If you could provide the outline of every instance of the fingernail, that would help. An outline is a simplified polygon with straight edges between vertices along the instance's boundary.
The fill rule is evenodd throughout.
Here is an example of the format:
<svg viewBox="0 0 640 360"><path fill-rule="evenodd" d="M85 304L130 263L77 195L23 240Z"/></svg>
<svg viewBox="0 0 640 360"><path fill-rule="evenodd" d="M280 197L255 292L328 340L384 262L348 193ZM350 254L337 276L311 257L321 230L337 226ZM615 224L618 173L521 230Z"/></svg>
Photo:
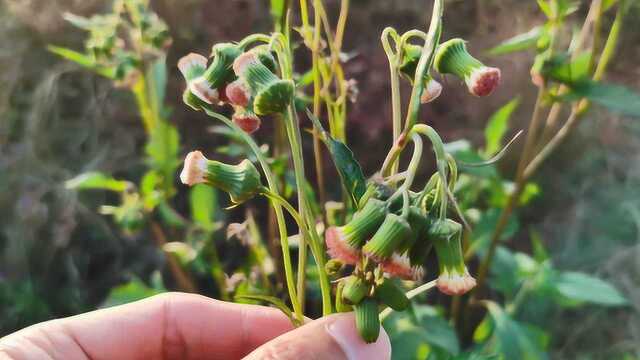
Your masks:
<svg viewBox="0 0 640 360"><path fill-rule="evenodd" d="M334 339L343 351L349 360L364 359L377 360L390 359L391 355L391 348L389 339L384 329L381 329L380 334L376 342L369 344L365 343L358 334L355 323L354 315L350 313L346 314L333 315L336 319L326 325L326 330Z"/></svg>

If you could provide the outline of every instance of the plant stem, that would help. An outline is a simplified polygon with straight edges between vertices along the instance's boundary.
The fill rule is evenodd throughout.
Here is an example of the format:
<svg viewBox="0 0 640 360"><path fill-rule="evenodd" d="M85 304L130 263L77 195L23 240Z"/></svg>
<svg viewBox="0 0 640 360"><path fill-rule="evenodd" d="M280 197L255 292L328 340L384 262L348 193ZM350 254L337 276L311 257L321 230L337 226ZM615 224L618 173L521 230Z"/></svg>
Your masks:
<svg viewBox="0 0 640 360"><path fill-rule="evenodd" d="M402 122L401 97L399 83L398 63L402 56L403 49L399 47L397 40L398 36L395 29L388 27L383 30L381 37L381 40L383 47L388 59L392 100L392 111L393 143L395 144L400 136L402 129ZM388 175L392 175L397 173L399 167L399 163L395 162ZM396 49L395 54L388 40L391 35L396 43Z"/></svg>
<svg viewBox="0 0 640 360"><path fill-rule="evenodd" d="M437 280L433 280L420 286L407 292L406 295L408 299L411 299L418 295L423 293L431 289L437 285ZM394 310L390 308L386 308L379 314L380 321L383 322Z"/></svg>
<svg viewBox="0 0 640 360"><path fill-rule="evenodd" d="M285 277L291 303L297 319L302 322L304 319L302 308L298 300L294 278L285 219L281 205L272 201L272 206L276 215L280 236L280 240L285 271ZM269 190L275 194L279 194L277 183L267 161L259 147L251 136L238 127L236 124L226 117L206 107L204 110L206 114L221 121L234 130L237 134L241 136L254 153L264 173L267 180Z"/></svg>

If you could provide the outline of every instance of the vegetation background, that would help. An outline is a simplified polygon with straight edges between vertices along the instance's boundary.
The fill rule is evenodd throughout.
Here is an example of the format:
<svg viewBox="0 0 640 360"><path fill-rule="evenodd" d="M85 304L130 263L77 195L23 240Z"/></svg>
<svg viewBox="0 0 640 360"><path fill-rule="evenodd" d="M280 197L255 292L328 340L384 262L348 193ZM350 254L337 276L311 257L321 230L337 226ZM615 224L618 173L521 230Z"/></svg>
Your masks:
<svg viewBox="0 0 640 360"><path fill-rule="evenodd" d="M88 311L103 305L113 289L135 278L153 284L155 270L163 268L164 258L146 232L124 237L110 219L95 212L100 205L118 200L115 195L102 192L76 192L65 189L64 182L81 172L98 169L126 179L143 173L144 135L132 97L113 88L110 82L48 52L45 45L52 43L79 49L85 36L62 19L64 11L87 16L108 9L108 0L1 0L0 5L0 235L0 336L42 320ZM637 120L594 109L572 136L534 178L542 191L520 214L520 228L509 245L511 249L530 250L530 229L538 231L557 268L591 273L612 282L629 301L629 306L614 309L588 306L551 314L546 323L553 336L550 349L553 358L640 357L640 124ZM344 47L352 57L344 66L348 78L358 80L358 102L351 106L348 122L348 141L368 175L377 169L390 145L391 134L388 65L378 37L385 26L395 26L399 32L425 25L429 0L352 0ZM208 130L212 124L209 118L184 107L181 98L184 83L175 65L179 57L191 51L206 53L213 42L237 40L253 32L268 32L272 27L268 1L238 0L154 0L151 7L168 23L173 41L168 53L169 77L166 101L172 109L170 121L180 130L182 155L191 149L218 148L228 140ZM421 115L440 132L446 142L464 138L481 147L487 118L519 93L524 101L511 119L511 132L526 127L536 90L530 81L531 54L519 53L492 59L488 62L502 69L503 85L492 97L480 100L466 96L464 91L448 91ZM457 35L470 41L471 50L478 53L545 21L534 0L460 0L447 2L444 40ZM606 79L640 91L640 12L629 14L619 50ZM519 143L498 166L508 177L515 169ZM223 263L241 262L246 253L232 246L224 246ZM185 188L178 186L178 208L188 208ZM243 211L223 212L227 220L242 220ZM332 0L325 2L335 18L340 2ZM257 208L257 221L267 222L264 208ZM308 59L302 49L299 61L306 68ZM338 192L338 182L333 182L329 194ZM587 6L582 6L579 18L584 18ZM462 89L454 80L447 87ZM257 133L259 138L270 134L268 130ZM333 173L328 158L325 171ZM305 142L309 155L312 142Z"/></svg>

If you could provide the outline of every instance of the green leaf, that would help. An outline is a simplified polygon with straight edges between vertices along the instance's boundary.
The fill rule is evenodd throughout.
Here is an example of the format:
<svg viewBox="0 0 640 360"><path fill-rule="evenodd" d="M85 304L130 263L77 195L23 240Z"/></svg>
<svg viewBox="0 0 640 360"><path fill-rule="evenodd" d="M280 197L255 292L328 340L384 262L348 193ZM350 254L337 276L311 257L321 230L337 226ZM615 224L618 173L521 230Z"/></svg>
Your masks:
<svg viewBox="0 0 640 360"><path fill-rule="evenodd" d="M537 2L540 8L548 18L552 18L553 17L553 13L551 9L551 6L547 0L537 0Z"/></svg>
<svg viewBox="0 0 640 360"><path fill-rule="evenodd" d="M549 255L545 247L541 236L539 232L532 228L529 233L530 233L531 244L532 246L534 258L537 262L543 262L549 259Z"/></svg>
<svg viewBox="0 0 640 360"><path fill-rule="evenodd" d="M609 283L605 281L587 274L578 272L562 272L555 281L555 287L561 295L572 300L589 303L610 306L619 306L628 304L627 299L614 287Z"/></svg>
<svg viewBox="0 0 640 360"><path fill-rule="evenodd" d="M428 306L415 306L414 311L419 320L419 324L426 332L425 340L431 345L442 349L451 355L457 355L460 351L460 345L456 333L453 328L446 319L441 316L434 307Z"/></svg>
<svg viewBox="0 0 640 360"><path fill-rule="evenodd" d="M270 8L271 14L277 23L284 15L285 10L285 0L271 0L270 3Z"/></svg>
<svg viewBox="0 0 640 360"><path fill-rule="evenodd" d="M211 231L215 229L215 224L214 220L217 212L217 192L211 187L204 184L199 184L193 187L192 186L189 196L190 198L191 214L193 221L207 231Z"/></svg>
<svg viewBox="0 0 640 360"><path fill-rule="evenodd" d="M344 186L347 190L356 205L366 190L366 181L361 167L355 158L353 152L343 143L333 138L322 126L317 118L307 110L307 114L312 121L317 130L321 133L322 139L329 151Z"/></svg>
<svg viewBox="0 0 640 360"><path fill-rule="evenodd" d="M115 69L110 67L106 67L98 65L91 56L66 48L56 46L52 45L48 45L47 48L49 51L65 59L73 62L81 66L94 71L100 75L110 79L115 79Z"/></svg>
<svg viewBox="0 0 640 360"><path fill-rule="evenodd" d="M239 295L235 295L235 301L249 300L253 300L266 302L274 306L280 310L288 317L289 317L294 324L300 325L298 320L295 317L291 309L280 299L276 297L272 296L256 294L243 294Z"/></svg>
<svg viewBox="0 0 640 360"><path fill-rule="evenodd" d="M508 123L514 111L516 110L520 103L520 98L516 97L503 106L491 116L485 130L485 138L486 146L485 144L484 154L486 157L490 157L495 154L501 149L503 140L508 128Z"/></svg>
<svg viewBox="0 0 640 360"><path fill-rule="evenodd" d="M112 177L99 172L88 172L79 175L65 182L65 187L68 189L100 189L118 192L122 192L133 186L130 182L122 180L117 180Z"/></svg>
<svg viewBox="0 0 640 360"><path fill-rule="evenodd" d="M538 26L527 32L515 36L502 42L488 51L489 55L502 55L525 50L536 47L538 41L544 32L544 27Z"/></svg>
<svg viewBox="0 0 640 360"><path fill-rule="evenodd" d="M572 97L581 98L586 98L597 104L605 107L612 111L626 115L636 117L640 117L640 95L623 86L618 85L606 84L589 80L585 80L574 84L569 84L571 87Z"/></svg>
<svg viewBox="0 0 640 360"><path fill-rule="evenodd" d="M560 54L549 59L544 66L542 71L543 75L559 82L567 84L575 84L588 78L591 54L587 52L584 52L571 61L568 54Z"/></svg>
<svg viewBox="0 0 640 360"><path fill-rule="evenodd" d="M173 178L174 172L179 165L179 161L177 157L179 146L179 134L175 127L164 121L160 121L155 128L151 130L149 141L145 148L146 153L149 157L149 163L150 167L157 170L165 177Z"/></svg>

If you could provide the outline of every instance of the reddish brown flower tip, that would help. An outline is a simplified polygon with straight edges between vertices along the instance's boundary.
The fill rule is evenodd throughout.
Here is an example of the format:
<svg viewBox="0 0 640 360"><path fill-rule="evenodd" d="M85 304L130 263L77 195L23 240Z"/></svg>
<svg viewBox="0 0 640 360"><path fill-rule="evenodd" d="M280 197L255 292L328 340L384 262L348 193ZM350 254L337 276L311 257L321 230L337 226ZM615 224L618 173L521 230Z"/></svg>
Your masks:
<svg viewBox="0 0 640 360"><path fill-rule="evenodd" d="M441 93L443 88L441 84L437 81L431 78L427 83L424 89L423 93L421 97L421 104L425 104L433 101L439 97Z"/></svg>
<svg viewBox="0 0 640 360"><path fill-rule="evenodd" d="M229 103L233 104L238 106L245 107L249 104L250 97L250 93L247 87L241 79L237 79L231 83L226 86L225 93Z"/></svg>
<svg viewBox="0 0 640 360"><path fill-rule="evenodd" d="M488 96L496 89L500 82L501 77L501 73L500 69L492 67L481 67L474 70L468 78L466 83L471 94L480 97Z"/></svg>
<svg viewBox="0 0 640 360"><path fill-rule="evenodd" d="M202 55L195 53L190 53L179 59L177 66L179 70L187 80L190 80L197 71L203 72L207 65L207 58Z"/></svg>
<svg viewBox="0 0 640 360"><path fill-rule="evenodd" d="M248 113L243 111L241 112L236 112L232 117L233 122L244 131L249 134L252 134L260 128L261 122L260 118L256 114Z"/></svg>
<svg viewBox="0 0 640 360"><path fill-rule="evenodd" d="M400 255L395 253L389 258L381 263L382 268L384 272L392 276L400 278L406 280L412 280L416 281L421 279L424 275L424 269L420 266L411 266L409 257L405 255Z"/></svg>
<svg viewBox="0 0 640 360"><path fill-rule="evenodd" d="M340 228L334 227L329 227L325 232L325 240L327 247L327 251L331 258L340 260L346 264L355 265L359 259L359 251L353 248L346 243L344 237Z"/></svg>
<svg viewBox="0 0 640 360"><path fill-rule="evenodd" d="M463 274L459 274L455 272L450 272L446 271L441 274L440 275L437 280L437 286L440 291L446 294L451 296L464 294L476 286L476 280L471 276L466 268L465 269Z"/></svg>

